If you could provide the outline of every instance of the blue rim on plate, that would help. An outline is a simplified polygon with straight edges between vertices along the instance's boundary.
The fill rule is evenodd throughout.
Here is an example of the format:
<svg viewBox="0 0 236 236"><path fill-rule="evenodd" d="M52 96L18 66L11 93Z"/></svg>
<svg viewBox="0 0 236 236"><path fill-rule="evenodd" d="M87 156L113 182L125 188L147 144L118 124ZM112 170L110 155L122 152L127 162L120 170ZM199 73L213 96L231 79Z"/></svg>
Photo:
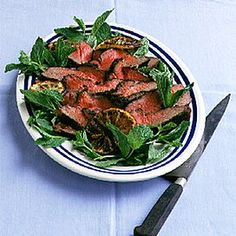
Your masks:
<svg viewBox="0 0 236 236"><path fill-rule="evenodd" d="M192 100L192 102L190 106L192 110L190 121L190 126L182 139L183 146L172 150L167 156L157 163L144 166L102 168L95 166L93 162L78 152L74 150L69 142L67 142L56 148L45 148L41 147L50 157L62 165L75 172L94 178L109 181L118 181L125 182L145 180L159 176L171 171L176 168L189 158L199 143L204 130L205 120L205 113L203 101L200 91L196 82L187 68L184 64L173 52L160 42L147 34L123 25L111 24L112 30L134 38L139 39L146 37L149 39L150 45L149 50L151 54L165 62L175 73L174 79L176 83L180 83L184 85L194 82L194 86L190 93ZM18 91L21 89L29 89L35 78L22 75L19 75L17 79L17 104L24 124L35 141L41 135L36 131L28 126L27 120L31 112L29 107L26 106L23 95ZM53 34L46 37L45 41L49 43L57 39L59 35ZM87 32L91 32L91 24L87 24Z"/></svg>

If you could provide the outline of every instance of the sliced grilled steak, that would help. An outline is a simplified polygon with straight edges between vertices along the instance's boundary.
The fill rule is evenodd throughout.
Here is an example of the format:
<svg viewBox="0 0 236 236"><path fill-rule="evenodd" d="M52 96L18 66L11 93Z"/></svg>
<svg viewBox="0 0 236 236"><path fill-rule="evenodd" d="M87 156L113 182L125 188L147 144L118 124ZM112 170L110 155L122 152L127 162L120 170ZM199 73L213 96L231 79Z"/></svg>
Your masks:
<svg viewBox="0 0 236 236"><path fill-rule="evenodd" d="M176 106L174 107L163 109L155 113L144 113L143 110L137 110L133 112L131 112L131 115L135 118L138 125L156 125L160 124L165 123L173 119L186 113L188 118L191 111L192 110L188 107L190 106Z"/></svg>
<svg viewBox="0 0 236 236"><path fill-rule="evenodd" d="M161 109L162 102L160 96L158 92L154 91L155 92L149 92L145 94L140 98L132 102L127 106L125 110L132 114L132 113L137 112L137 113L140 112L144 114L153 113L160 111Z"/></svg>
<svg viewBox="0 0 236 236"><path fill-rule="evenodd" d="M53 126L54 130L58 133L61 134L65 134L70 136L74 136L76 132L76 130L70 126L61 122L59 122Z"/></svg>
<svg viewBox="0 0 236 236"><path fill-rule="evenodd" d="M156 67L159 61L159 59L158 58L150 57L149 56L149 60L147 64L147 67L151 69L152 68Z"/></svg>
<svg viewBox="0 0 236 236"><path fill-rule="evenodd" d="M180 97L180 98L176 104L174 105L177 106L183 106L187 105L191 103L191 100L190 93L188 92L186 93ZM172 86L171 92L174 93L179 90L183 89L185 87L181 84L176 84Z"/></svg>
<svg viewBox="0 0 236 236"><path fill-rule="evenodd" d="M111 91L116 89L117 86L120 82L121 81L117 79L113 80L108 80L101 84L94 84L91 80L87 80L81 79L75 76L67 76L64 80L64 82L68 91L76 91L80 92L85 90L89 93L103 93Z"/></svg>
<svg viewBox="0 0 236 236"><path fill-rule="evenodd" d="M114 68L114 72L117 78L122 79L124 79L124 75L123 70L124 67L135 67L144 63L149 60L148 59L147 57L137 57L129 55L126 56L126 57L118 62Z"/></svg>
<svg viewBox="0 0 236 236"><path fill-rule="evenodd" d="M146 82L152 80L140 72L136 69L128 67L124 67L123 70L124 79L127 80L142 81Z"/></svg>
<svg viewBox="0 0 236 236"><path fill-rule="evenodd" d="M68 91L64 94L63 99L63 105L67 105L67 104L72 106L76 104L80 93L77 91Z"/></svg>
<svg viewBox="0 0 236 236"><path fill-rule="evenodd" d="M87 66L80 66L78 70L74 69L65 68L61 67L51 67L49 68L41 74L45 77L58 80L62 80L65 76L72 75L74 75L81 78L93 81L95 83L99 83L103 81L104 77L104 72L101 71L95 68Z"/></svg>
<svg viewBox="0 0 236 236"><path fill-rule="evenodd" d="M87 93L88 92L84 92L82 93L81 93L76 104L72 105L66 105L60 108L60 110L61 114L65 115L71 119L77 122L81 127L85 127L88 121L88 116L82 111L85 109L93 111L95 113L99 112L99 111L107 109L112 107L112 104L106 97L102 96L92 96Z"/></svg>
<svg viewBox="0 0 236 236"><path fill-rule="evenodd" d="M148 92L153 90L157 89L157 87L156 82L149 82L135 81L123 80L117 87L117 91L112 94L121 98L129 98L136 94Z"/></svg>
<svg viewBox="0 0 236 236"><path fill-rule="evenodd" d="M100 56L98 60L90 62L92 63L96 65L97 65L100 70L108 71L110 68L113 62L118 59L122 59L126 57L128 54L127 52L120 50L111 49L104 51Z"/></svg>
<svg viewBox="0 0 236 236"><path fill-rule="evenodd" d="M93 50L92 60L98 60L103 52L103 50L95 50L94 52Z"/></svg>
<svg viewBox="0 0 236 236"><path fill-rule="evenodd" d="M78 64L82 64L87 63L91 60L92 56L93 50L89 44L85 42L81 42L75 45L76 51L72 52L68 57L69 58Z"/></svg>

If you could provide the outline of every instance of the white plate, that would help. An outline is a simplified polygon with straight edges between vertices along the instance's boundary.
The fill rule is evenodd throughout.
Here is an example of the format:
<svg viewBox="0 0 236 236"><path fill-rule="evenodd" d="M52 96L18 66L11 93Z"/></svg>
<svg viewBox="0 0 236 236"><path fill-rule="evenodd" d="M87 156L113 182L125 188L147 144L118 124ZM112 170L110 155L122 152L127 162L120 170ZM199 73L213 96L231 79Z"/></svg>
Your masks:
<svg viewBox="0 0 236 236"><path fill-rule="evenodd" d="M191 92L192 103L190 105L192 111L190 120L191 124L182 140L183 146L173 150L164 158L159 162L151 165L131 167L115 167L103 169L95 166L91 160L73 149L70 143L66 142L59 147L55 148L41 148L45 152L53 159L62 165L71 170L86 176L102 180L124 182L145 180L159 176L171 171L179 166L189 158L199 143L204 130L205 120L205 111L202 96L196 81L184 63L168 48L162 43L156 39L140 31L123 25L115 24L111 24L112 30L137 39L144 37L148 38L150 42L150 53L161 59L172 68L175 73L175 81L184 85L194 82L194 86ZM32 78L19 75L17 79L17 103L20 114L24 124L34 140L41 136L37 131L30 127L27 123L30 111L26 106L23 95L20 93L20 89L28 89L32 82ZM44 40L48 42L55 40L59 36L53 34L46 37ZM87 29L91 29L91 24L87 24Z"/></svg>

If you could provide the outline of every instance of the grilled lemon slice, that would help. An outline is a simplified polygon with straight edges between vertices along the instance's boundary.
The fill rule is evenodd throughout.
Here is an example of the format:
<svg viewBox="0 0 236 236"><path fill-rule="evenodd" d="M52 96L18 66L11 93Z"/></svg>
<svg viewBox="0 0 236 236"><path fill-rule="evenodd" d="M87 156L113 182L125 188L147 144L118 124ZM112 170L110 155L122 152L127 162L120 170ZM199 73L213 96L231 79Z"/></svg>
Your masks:
<svg viewBox="0 0 236 236"><path fill-rule="evenodd" d="M30 87L31 90L36 91L49 89L51 90L55 90L61 93L65 90L65 88L61 81L55 81L47 80L45 81L38 81Z"/></svg>
<svg viewBox="0 0 236 236"><path fill-rule="evenodd" d="M131 128L135 126L136 122L134 118L128 112L118 108L109 108L99 113L91 119L86 128L89 140L92 144L96 152L100 153L101 154L113 154L117 152L118 150L117 144L115 138L106 126L107 123L110 123L114 125L120 129L123 133L128 134Z"/></svg>

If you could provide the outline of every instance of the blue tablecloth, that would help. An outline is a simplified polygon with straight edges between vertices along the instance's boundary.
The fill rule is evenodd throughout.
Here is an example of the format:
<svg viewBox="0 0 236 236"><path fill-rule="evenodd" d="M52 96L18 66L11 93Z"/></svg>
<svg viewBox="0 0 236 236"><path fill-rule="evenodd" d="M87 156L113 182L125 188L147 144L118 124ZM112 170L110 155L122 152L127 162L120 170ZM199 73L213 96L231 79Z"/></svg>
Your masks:
<svg viewBox="0 0 236 236"><path fill-rule="evenodd" d="M232 236L236 235L236 126L236 26L236 0L186 0L178 1L134 0L130 1L122 0L70 0L66 1L58 0L31 1L23 0L16 1L12 0L2 1L0 7L0 62L1 66L0 89L0 235L5 236L33 236L65 236L69 235L90 236L132 236L134 226L139 225L169 183L161 178L135 183L111 183L94 180L74 173L64 168L52 160L37 147L23 126L16 108L15 95L15 84L16 72L4 73L3 69L5 64L16 61L20 50L28 51L38 35L42 36L51 33L53 28L71 24L74 14L88 21L92 21L103 11L114 7L115 11L108 20L128 25L146 32L162 41L178 54L188 66L196 78L202 91L207 112L211 110L216 103L228 93L232 93L232 98L224 118L185 188L184 193L159 234L161 236L173 236L177 235L186 236Z"/></svg>

